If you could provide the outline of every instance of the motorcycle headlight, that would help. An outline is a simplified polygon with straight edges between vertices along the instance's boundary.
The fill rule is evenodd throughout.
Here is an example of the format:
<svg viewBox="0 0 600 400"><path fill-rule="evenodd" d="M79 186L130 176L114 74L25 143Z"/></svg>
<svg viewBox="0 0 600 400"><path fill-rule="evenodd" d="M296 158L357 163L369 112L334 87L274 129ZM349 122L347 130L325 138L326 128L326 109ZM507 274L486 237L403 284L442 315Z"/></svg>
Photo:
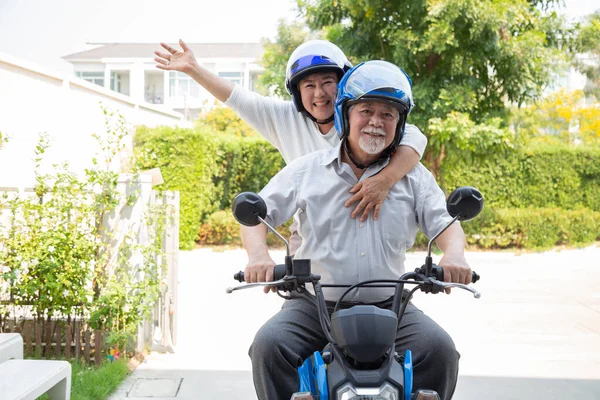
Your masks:
<svg viewBox="0 0 600 400"><path fill-rule="evenodd" d="M378 388L356 388L349 384L346 385L337 390L337 400L399 400L399 391L388 383L387 383Z"/></svg>

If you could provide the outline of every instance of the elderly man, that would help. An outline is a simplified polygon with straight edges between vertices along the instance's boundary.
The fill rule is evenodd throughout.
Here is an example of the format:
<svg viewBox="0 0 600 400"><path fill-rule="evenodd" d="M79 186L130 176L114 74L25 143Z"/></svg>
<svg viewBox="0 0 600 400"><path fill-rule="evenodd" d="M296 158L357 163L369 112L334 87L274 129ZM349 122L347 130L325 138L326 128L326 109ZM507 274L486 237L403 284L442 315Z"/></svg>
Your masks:
<svg viewBox="0 0 600 400"><path fill-rule="evenodd" d="M354 284L367 279L397 279L404 271L405 251L413 245L419 226L429 238L439 232L451 219L445 208L445 197L431 173L420 164L392 186L380 211L380 218L363 221L349 218L350 210L340 205L350 188L362 181L381 172L389 162L401 140L408 115L413 105L410 79L399 67L385 61L371 61L359 65L347 72L339 84L335 110L335 124L341 140L337 147L316 152L295 160L274 177L260 193L268 207L267 222L279 226L299 210L299 232L303 245L296 251L296 258L312 259L312 272L321 275L323 284ZM299 388L297 369L310 354L325 347L326 341L317 317L316 307L310 294L295 294L257 333L249 353L252 360L255 389L260 399L287 399ZM459 356L449 335L432 320L410 303L397 333L396 348L400 351L412 349L415 376L414 387L436 390L444 399L451 399L456 384ZM471 271L464 257L464 233L456 222L437 239L437 245L445 253L439 264L444 267L445 280L466 284L470 283ZM242 227L242 238L250 260L245 271L246 282L272 281L274 264L268 254L265 226ZM365 288L346 298L355 303L375 304L381 307L391 307L390 288ZM323 291L327 301L337 301L343 289L327 288Z"/></svg>

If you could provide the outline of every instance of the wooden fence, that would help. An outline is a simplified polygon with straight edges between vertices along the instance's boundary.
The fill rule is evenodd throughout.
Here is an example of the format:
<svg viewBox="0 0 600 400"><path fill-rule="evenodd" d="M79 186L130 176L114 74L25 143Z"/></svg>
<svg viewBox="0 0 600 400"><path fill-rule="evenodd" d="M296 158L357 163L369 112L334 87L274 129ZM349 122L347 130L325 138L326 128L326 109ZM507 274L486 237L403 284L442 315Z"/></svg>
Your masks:
<svg viewBox="0 0 600 400"><path fill-rule="evenodd" d="M107 356L110 349L105 347L103 339L107 334L99 330L92 330L84 323L80 321L75 321L68 323L59 320L45 321L24 320L16 324L11 320L5 320L0 322L0 332L7 333L20 333L23 338L24 348L24 356L37 358L77 360L98 366Z"/></svg>

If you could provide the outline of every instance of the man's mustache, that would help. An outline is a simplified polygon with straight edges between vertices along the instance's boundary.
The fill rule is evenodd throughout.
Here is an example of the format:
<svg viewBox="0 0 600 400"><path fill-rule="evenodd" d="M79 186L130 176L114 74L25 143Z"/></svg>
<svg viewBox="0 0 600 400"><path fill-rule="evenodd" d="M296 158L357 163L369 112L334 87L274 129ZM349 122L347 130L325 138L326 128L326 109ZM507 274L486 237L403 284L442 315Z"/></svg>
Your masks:
<svg viewBox="0 0 600 400"><path fill-rule="evenodd" d="M380 128L368 126L361 129L361 133L365 133L378 136L385 136L388 134L381 128Z"/></svg>

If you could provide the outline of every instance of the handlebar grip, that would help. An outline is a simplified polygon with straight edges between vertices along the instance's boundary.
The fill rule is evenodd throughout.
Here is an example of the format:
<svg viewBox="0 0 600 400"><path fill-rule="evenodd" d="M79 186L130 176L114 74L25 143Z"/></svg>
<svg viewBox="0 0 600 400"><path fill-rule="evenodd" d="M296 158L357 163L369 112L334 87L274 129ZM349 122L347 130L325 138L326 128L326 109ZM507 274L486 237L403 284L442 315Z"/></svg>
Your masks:
<svg viewBox="0 0 600 400"><path fill-rule="evenodd" d="M273 280L276 281L282 279L286 274L286 267L283 263L279 265L275 265L274 268L274 275ZM244 271L239 271L238 273L234 274L233 279L238 281L239 282L244 282L245 280Z"/></svg>
<svg viewBox="0 0 600 400"><path fill-rule="evenodd" d="M443 268L437 265L433 265L432 272L436 280L441 281L443 281L444 277ZM472 278L471 283L476 283L479 279L480 281L480 275L478 274L474 271L472 271Z"/></svg>

